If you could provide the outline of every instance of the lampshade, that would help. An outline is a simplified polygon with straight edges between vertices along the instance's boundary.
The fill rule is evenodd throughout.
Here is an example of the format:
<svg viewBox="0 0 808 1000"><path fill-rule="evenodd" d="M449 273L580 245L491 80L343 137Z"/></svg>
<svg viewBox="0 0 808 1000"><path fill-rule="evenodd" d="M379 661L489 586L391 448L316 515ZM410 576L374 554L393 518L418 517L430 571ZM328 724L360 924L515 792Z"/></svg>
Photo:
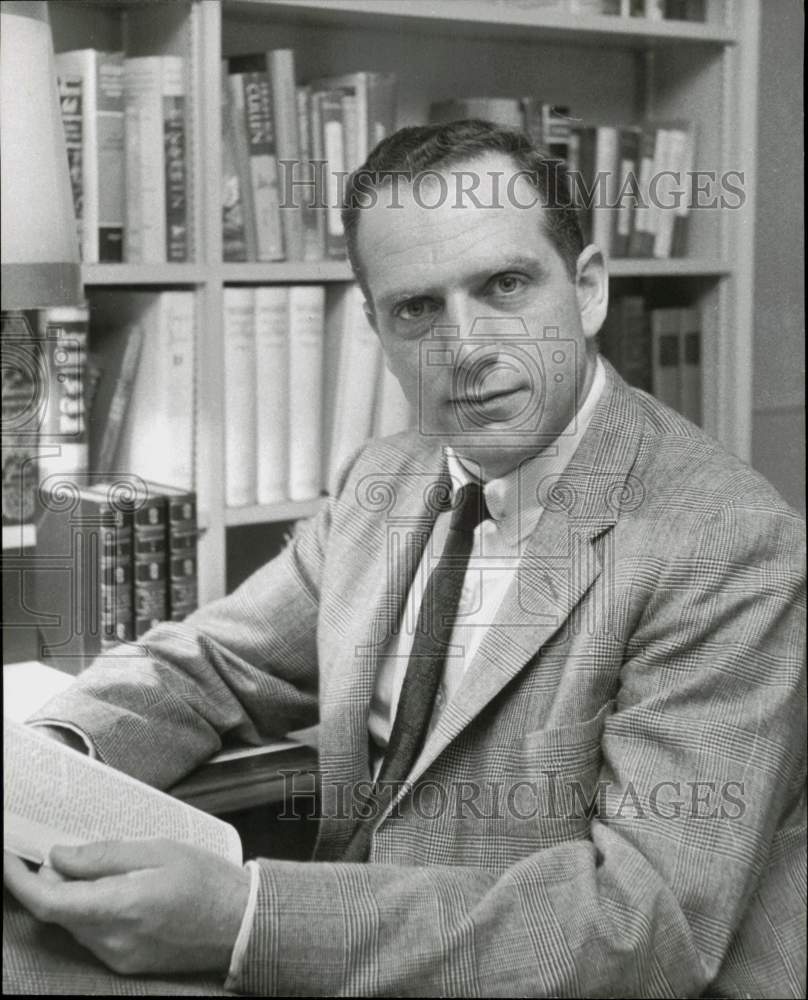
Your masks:
<svg viewBox="0 0 808 1000"><path fill-rule="evenodd" d="M4 0L0 4L0 125L2 310L79 304L82 300L80 285L79 248L58 95L52 38L46 3Z"/></svg>

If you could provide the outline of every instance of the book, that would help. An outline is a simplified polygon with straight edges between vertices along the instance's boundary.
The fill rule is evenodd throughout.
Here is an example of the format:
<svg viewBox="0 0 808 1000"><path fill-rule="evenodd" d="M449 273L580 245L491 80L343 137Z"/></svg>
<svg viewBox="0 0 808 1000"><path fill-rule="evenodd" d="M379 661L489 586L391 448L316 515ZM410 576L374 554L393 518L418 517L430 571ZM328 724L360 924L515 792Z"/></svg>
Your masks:
<svg viewBox="0 0 808 1000"><path fill-rule="evenodd" d="M175 77L171 88L163 93L163 124L166 224L166 261L171 262L186 262L189 258L188 199L188 174L185 114L185 94L179 90L182 85L182 68L180 63L175 69Z"/></svg>
<svg viewBox="0 0 808 1000"><path fill-rule="evenodd" d="M665 125L659 125L656 129L655 137L652 179L648 192L647 211L645 215L646 228L644 238L645 256L654 256L654 251L663 217L667 210L663 208L664 186L671 180L667 173L669 166L675 153L674 147L678 140L673 130Z"/></svg>
<svg viewBox="0 0 808 1000"><path fill-rule="evenodd" d="M325 245L327 258L343 260L346 254L341 212L343 180L346 175L345 138L343 119L342 92L338 90L314 91L312 100L318 102L318 117L320 126L322 158L325 162Z"/></svg>
<svg viewBox="0 0 808 1000"><path fill-rule="evenodd" d="M86 306L73 307L55 307L30 311L27 315L37 324L36 336L43 354L46 379L44 404L39 433L39 468L41 477L56 476L71 479L83 476L88 468L87 424L84 402L84 386L86 370L89 313Z"/></svg>
<svg viewBox="0 0 808 1000"><path fill-rule="evenodd" d="M169 619L168 562L168 510L165 496L155 491L145 482L138 482L137 487L137 504L134 511L133 524L133 557L135 638L139 638L160 622Z"/></svg>
<svg viewBox="0 0 808 1000"><path fill-rule="evenodd" d="M575 164L570 164L573 199L577 207L584 245L587 245L593 241L594 214L594 204L598 189L596 182L597 133L595 126L581 126L573 128L575 156Z"/></svg>
<svg viewBox="0 0 808 1000"><path fill-rule="evenodd" d="M119 478L103 485L67 485L59 480L46 480L38 493L40 513L37 528L37 566L32 570L34 607L45 610L38 625L41 658L75 674L93 657L120 643L134 640L133 525L138 493L130 480Z"/></svg>
<svg viewBox="0 0 808 1000"><path fill-rule="evenodd" d="M144 337L144 330L141 315L144 293L134 293L121 302L117 295L112 299L106 296L97 297L93 310L90 334L90 339L99 370L99 379L92 402L87 400L88 420L89 471L106 477L117 472L116 458L135 383Z"/></svg>
<svg viewBox="0 0 808 1000"><path fill-rule="evenodd" d="M629 250L629 243L638 193L639 149L641 130L635 127L620 126L618 130L618 174L615 201L614 226L612 237L612 257L627 257Z"/></svg>
<svg viewBox="0 0 808 1000"><path fill-rule="evenodd" d="M325 288L318 285L294 285L289 288L289 472L288 492L290 499L296 501L315 498L320 495L322 484L323 456L322 410L325 303Z"/></svg>
<svg viewBox="0 0 808 1000"><path fill-rule="evenodd" d="M87 426L84 395L87 361L88 309L83 306L2 311L3 367L2 443L3 447L3 524L29 523L36 515L36 490L39 484L51 476L65 482L76 482L86 475L88 466Z"/></svg>
<svg viewBox="0 0 808 1000"><path fill-rule="evenodd" d="M168 590L168 616L171 621L181 621L198 607L198 570L197 547L198 532L196 492L162 484L149 483L147 488L165 498L167 513Z"/></svg>
<svg viewBox="0 0 808 1000"><path fill-rule="evenodd" d="M224 292L224 370L225 430L225 494L227 507L249 506L257 502L256 440L256 349L254 319L255 293L251 287L225 287Z"/></svg>
<svg viewBox="0 0 808 1000"><path fill-rule="evenodd" d="M557 106L533 97L522 97L521 102L523 117L523 129L527 133L533 144L543 148L551 158L563 161L568 161L572 122L569 113L569 108L565 106Z"/></svg>
<svg viewBox="0 0 808 1000"><path fill-rule="evenodd" d="M352 171L364 164L372 148L395 127L390 115L389 96L384 91L391 81L395 81L395 75L361 71L321 78L309 83L313 89L322 91L335 90L342 92L343 122L347 111L349 122L346 126L345 159L345 170Z"/></svg>
<svg viewBox="0 0 808 1000"><path fill-rule="evenodd" d="M188 256L187 213L187 168L181 165L184 160L185 66L183 58L178 56L146 56L124 59L126 224L125 260L136 263L186 260ZM166 148L169 143L171 148L168 157ZM167 202L167 189L171 194Z"/></svg>
<svg viewBox="0 0 808 1000"><path fill-rule="evenodd" d="M257 261L256 224L252 198L252 191L245 119L243 91L238 78L227 76L227 61L222 61L222 134L223 234L223 259L229 261Z"/></svg>
<svg viewBox="0 0 808 1000"><path fill-rule="evenodd" d="M347 458L373 434L374 410L382 366L382 352L378 337L368 321L363 308L363 294L357 285L351 285L346 290L337 369L336 393L331 420L328 469L326 481L329 492L335 489L338 472Z"/></svg>
<svg viewBox="0 0 808 1000"><path fill-rule="evenodd" d="M235 115L242 118L243 128L238 131L237 142L246 143L246 150L242 147L240 154L243 163L246 155L246 178L251 192L250 207L253 217L257 261L284 260L284 248L280 206L280 195L270 75L265 72L233 73L230 77L230 89Z"/></svg>
<svg viewBox="0 0 808 1000"><path fill-rule="evenodd" d="M162 837L204 848L240 866L242 859L241 841L234 827L67 746L28 726L4 718L4 849L36 864L48 864L51 848L57 844L74 845L104 840L135 840Z"/></svg>
<svg viewBox="0 0 808 1000"><path fill-rule="evenodd" d="M289 421L289 289L284 286L257 286L254 291L254 311L256 407L257 460L256 483L257 501L260 505L284 501L287 495Z"/></svg>
<svg viewBox="0 0 808 1000"><path fill-rule="evenodd" d="M228 64L231 73L245 73L262 72L267 74L271 87L271 109L274 128L274 143L278 164L278 181L280 214L285 260L304 260L304 236L301 198L296 183L300 180L301 144L299 128L294 51L290 49L275 49L264 52L229 57Z"/></svg>
<svg viewBox="0 0 808 1000"><path fill-rule="evenodd" d="M143 339L128 410L120 436L114 464L122 471L139 475L144 479L168 483L189 489L193 488L195 472L195 321L195 297L192 291L167 291L153 295L146 293L136 301L143 310L140 321L143 332Z"/></svg>
<svg viewBox="0 0 808 1000"><path fill-rule="evenodd" d="M655 153L658 129L646 122L641 129L638 148L639 170L637 182L637 199L633 217L633 223L629 241L629 257L649 257L653 249L652 215L650 201L652 179L654 175Z"/></svg>
<svg viewBox="0 0 808 1000"><path fill-rule="evenodd" d="M391 72L369 71L367 75L368 95L368 154L382 140L396 131L397 125L396 117L397 99L397 75Z"/></svg>
<svg viewBox="0 0 808 1000"><path fill-rule="evenodd" d="M668 129L668 139L665 149L665 162L660 173L657 195L659 203L653 249L653 257L658 258L669 258L672 254L676 220L684 194L682 174L687 165L685 160L688 156L688 134L685 128L676 128Z"/></svg>
<svg viewBox="0 0 808 1000"><path fill-rule="evenodd" d="M699 310L694 308L679 308L680 323L679 370L681 412L687 419L700 426L702 422L701 318Z"/></svg>
<svg viewBox="0 0 808 1000"><path fill-rule="evenodd" d="M287 206L280 210L286 260L304 260L304 243L303 216L297 187L290 183L296 176L301 157L301 143L298 128L298 117L294 53L292 49L275 49L266 53L266 64L272 83L273 114L276 128L278 160L282 162L280 192L281 204Z"/></svg>
<svg viewBox="0 0 808 1000"><path fill-rule="evenodd" d="M79 231L81 258L86 263L123 261L124 241L124 58L122 52L110 52L88 48L58 53L55 58L71 181Z"/></svg>
<svg viewBox="0 0 808 1000"><path fill-rule="evenodd" d="M47 383L47 373L37 335L38 319L22 311L2 311L0 318L3 352L2 377L2 525L33 523L37 509L36 494L40 477L38 460L39 432Z"/></svg>
<svg viewBox="0 0 808 1000"><path fill-rule="evenodd" d="M319 119L314 116L311 97L311 88L307 86L297 87L296 93L300 150L300 183L296 190L296 198L299 199L303 226L303 259L307 261L317 261L325 258L325 235L323 211L317 206L322 203L322 174L316 160L315 149L320 147L319 132Z"/></svg>
<svg viewBox="0 0 808 1000"><path fill-rule="evenodd" d="M594 201L592 208L592 242L597 244L606 257L612 256L612 235L614 230L619 179L618 129L614 126L605 125L595 128L595 178Z"/></svg>
<svg viewBox="0 0 808 1000"><path fill-rule="evenodd" d="M680 323L679 308L659 308L651 310L650 316L652 349L653 394L661 401L677 411L681 411L680 352Z"/></svg>
<svg viewBox="0 0 808 1000"><path fill-rule="evenodd" d="M687 240L690 214L694 201L694 180L693 175L695 156L696 138L696 126L694 122L687 122L683 124L684 134L684 148L681 159L679 180L677 187L679 198L678 204L674 209L673 230L670 242L669 255L673 257L680 257L685 256L687 249Z"/></svg>
<svg viewBox="0 0 808 1000"><path fill-rule="evenodd" d="M81 259L85 259L87 255L83 245L82 231L84 210L84 188L85 182L83 160L83 129L82 122L83 84L80 76L70 76L63 72L58 78L59 100L67 155L69 176Z"/></svg>
<svg viewBox="0 0 808 1000"><path fill-rule="evenodd" d="M648 392L652 392L652 367L651 344L648 315L644 298L637 295L622 295L610 304L608 315L600 334L601 349L604 355L630 385Z"/></svg>

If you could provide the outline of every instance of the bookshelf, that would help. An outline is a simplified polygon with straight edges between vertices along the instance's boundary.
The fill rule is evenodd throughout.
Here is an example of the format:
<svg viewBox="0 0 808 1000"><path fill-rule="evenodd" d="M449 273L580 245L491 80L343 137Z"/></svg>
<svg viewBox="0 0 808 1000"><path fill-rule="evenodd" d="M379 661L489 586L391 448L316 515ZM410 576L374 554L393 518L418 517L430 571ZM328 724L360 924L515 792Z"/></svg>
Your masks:
<svg viewBox="0 0 808 1000"><path fill-rule="evenodd" d="M235 527L293 520L314 513L318 500L226 510L224 500L223 290L228 284L323 283L331 290L352 279L346 262L223 264L220 199L220 61L222 57L283 47L294 47L299 80L360 69L393 70L399 81L398 125L424 122L430 101L454 96L534 94L569 106L584 119L627 123L645 117L694 119L698 129L697 169L744 170L746 203L738 211L695 211L690 220L688 257L668 260L616 259L610 268L616 292L640 288L652 304L675 302L700 308L703 319L704 425L729 449L747 460L750 454L753 255L759 0L708 0L705 23L569 14L549 6L491 0L205 0L151 3L64 0L50 4L56 51L85 46L123 49L128 54L183 54L189 70L192 201L192 263L160 265L108 264L86 266L82 272L89 302L100 288L194 289L198 308L198 416L196 461L200 524L200 600L207 601L225 593L228 530Z"/></svg>

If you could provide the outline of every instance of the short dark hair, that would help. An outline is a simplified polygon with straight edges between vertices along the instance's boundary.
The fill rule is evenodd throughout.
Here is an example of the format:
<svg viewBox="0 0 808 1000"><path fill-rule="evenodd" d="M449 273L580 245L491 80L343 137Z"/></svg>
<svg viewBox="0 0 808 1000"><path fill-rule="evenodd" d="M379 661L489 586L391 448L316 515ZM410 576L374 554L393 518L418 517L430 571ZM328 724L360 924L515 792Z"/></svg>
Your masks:
<svg viewBox="0 0 808 1000"><path fill-rule="evenodd" d="M549 210L544 214L546 234L563 260L570 278L575 279L576 262L584 243L567 173L563 162L534 145L525 133L478 119L466 119L446 123L402 128L380 142L373 150L364 164L352 173L347 181L342 212L348 255L353 269L364 291L368 294L358 250L358 225L363 207L367 207L368 192L379 187L394 175L410 182L421 172L439 170L495 151L510 156L538 193L542 206Z"/></svg>

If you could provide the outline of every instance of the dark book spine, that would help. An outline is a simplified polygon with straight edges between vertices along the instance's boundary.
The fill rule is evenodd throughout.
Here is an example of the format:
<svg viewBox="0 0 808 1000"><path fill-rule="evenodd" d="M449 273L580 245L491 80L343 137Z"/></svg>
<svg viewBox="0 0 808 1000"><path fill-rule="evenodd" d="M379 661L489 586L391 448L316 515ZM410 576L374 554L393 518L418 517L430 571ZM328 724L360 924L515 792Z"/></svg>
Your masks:
<svg viewBox="0 0 808 1000"><path fill-rule="evenodd" d="M198 607L197 540L196 494L190 491L181 496L168 496L169 602L171 621L181 621Z"/></svg>
<svg viewBox="0 0 808 1000"><path fill-rule="evenodd" d="M226 72L226 63L223 68L221 96L222 132L222 222L223 260L229 262L241 262L249 260L245 224L245 207L243 193L238 168L233 117L234 112Z"/></svg>
<svg viewBox="0 0 808 1000"><path fill-rule="evenodd" d="M584 244L591 243L593 232L593 200L595 193L596 141L596 129L592 127L581 127L577 130L578 142L578 160L577 169L571 178L573 186L574 199L577 206Z"/></svg>
<svg viewBox="0 0 808 1000"><path fill-rule="evenodd" d="M637 296L625 296L620 300L619 319L620 357L621 373L628 383L649 393L652 389L652 360L649 318L643 297Z"/></svg>
<svg viewBox="0 0 808 1000"><path fill-rule="evenodd" d="M36 492L39 480L37 453L43 391L45 381L39 345L28 315L21 311L3 311L0 320L3 350L2 380L2 521L4 525L32 523L36 512Z"/></svg>
<svg viewBox="0 0 808 1000"><path fill-rule="evenodd" d="M121 511L113 511L114 526L102 529L102 536L99 548L100 567L99 578L100 648L102 652L120 643L134 640L133 587L133 559L132 514Z"/></svg>
<svg viewBox="0 0 808 1000"><path fill-rule="evenodd" d="M163 124L165 179L166 229L166 253L168 262L184 262L188 260L188 213L186 139L185 128L185 96L167 96L163 95Z"/></svg>
<svg viewBox="0 0 808 1000"><path fill-rule="evenodd" d="M78 235L79 245L83 252L82 230L84 186L83 143L83 118L82 81L80 76L60 76L58 82L61 114L67 151L68 166Z"/></svg>
<svg viewBox="0 0 808 1000"><path fill-rule="evenodd" d="M143 499L135 512L133 541L134 555L134 586L135 638L140 637L152 627L168 618L168 570L167 513L165 497L150 493Z"/></svg>
<svg viewBox="0 0 808 1000"><path fill-rule="evenodd" d="M37 528L37 566L34 572L35 607L46 609L39 626L42 659L76 672L91 658L119 643L134 638L132 606L132 507L114 485L79 489L58 481L54 486L45 483L39 493L41 515Z"/></svg>

